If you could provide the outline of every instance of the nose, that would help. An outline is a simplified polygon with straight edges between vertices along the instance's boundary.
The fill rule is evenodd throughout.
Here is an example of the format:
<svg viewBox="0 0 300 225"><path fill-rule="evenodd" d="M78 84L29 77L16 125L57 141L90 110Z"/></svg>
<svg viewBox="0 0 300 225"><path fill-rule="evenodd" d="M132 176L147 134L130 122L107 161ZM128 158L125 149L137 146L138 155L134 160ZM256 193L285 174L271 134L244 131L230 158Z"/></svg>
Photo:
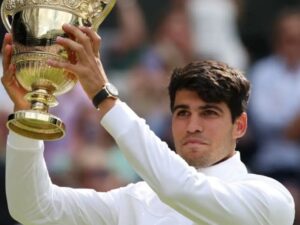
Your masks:
<svg viewBox="0 0 300 225"><path fill-rule="evenodd" d="M200 118L196 115L192 115L189 120L187 126L187 132L190 133L199 133L203 132L203 124L201 120L201 118Z"/></svg>

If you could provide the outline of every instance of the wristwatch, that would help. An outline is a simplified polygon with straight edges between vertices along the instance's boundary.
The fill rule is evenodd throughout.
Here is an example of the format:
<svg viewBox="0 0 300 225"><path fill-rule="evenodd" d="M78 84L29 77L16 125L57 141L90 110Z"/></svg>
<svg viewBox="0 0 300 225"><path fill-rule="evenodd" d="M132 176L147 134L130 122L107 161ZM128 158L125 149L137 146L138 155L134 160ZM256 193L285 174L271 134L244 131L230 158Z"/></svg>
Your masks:
<svg viewBox="0 0 300 225"><path fill-rule="evenodd" d="M97 109L99 109L99 104L107 98L111 98L116 99L119 97L118 89L112 84L110 83L106 83L100 91L94 96L92 100L93 104L96 108Z"/></svg>

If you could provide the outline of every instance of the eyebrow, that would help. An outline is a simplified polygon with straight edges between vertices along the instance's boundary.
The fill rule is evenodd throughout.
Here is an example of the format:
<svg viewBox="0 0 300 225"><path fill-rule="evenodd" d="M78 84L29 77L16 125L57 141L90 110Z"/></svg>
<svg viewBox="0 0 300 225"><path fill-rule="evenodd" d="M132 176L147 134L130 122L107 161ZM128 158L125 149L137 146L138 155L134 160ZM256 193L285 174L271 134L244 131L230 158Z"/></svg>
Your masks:
<svg viewBox="0 0 300 225"><path fill-rule="evenodd" d="M213 109L221 113L223 113L223 110L219 107L214 104L206 103L208 104L206 104L202 106L198 107L198 109L202 110ZM173 110L172 110L173 112L177 110L178 109L187 109L191 108L187 105L183 104L179 104L179 105L174 106Z"/></svg>

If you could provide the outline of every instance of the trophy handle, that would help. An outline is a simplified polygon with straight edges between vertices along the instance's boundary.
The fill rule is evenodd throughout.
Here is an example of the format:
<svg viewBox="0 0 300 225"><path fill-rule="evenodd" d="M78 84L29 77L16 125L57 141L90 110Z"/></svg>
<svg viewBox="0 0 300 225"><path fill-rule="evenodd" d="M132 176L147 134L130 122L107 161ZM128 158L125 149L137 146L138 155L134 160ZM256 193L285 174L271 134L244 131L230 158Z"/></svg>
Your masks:
<svg viewBox="0 0 300 225"><path fill-rule="evenodd" d="M102 12L101 10L101 17L100 15L97 19L97 16L96 18L92 23L92 29L96 31L97 31L97 30L100 25L104 20L110 12L114 6L117 0L110 0L106 6Z"/></svg>
<svg viewBox="0 0 300 225"><path fill-rule="evenodd" d="M5 2L4 0L1 6L1 18L4 25L7 31L11 32L11 25L9 21L8 16L10 16L10 14L8 14L7 9L6 11L4 4L5 6Z"/></svg>

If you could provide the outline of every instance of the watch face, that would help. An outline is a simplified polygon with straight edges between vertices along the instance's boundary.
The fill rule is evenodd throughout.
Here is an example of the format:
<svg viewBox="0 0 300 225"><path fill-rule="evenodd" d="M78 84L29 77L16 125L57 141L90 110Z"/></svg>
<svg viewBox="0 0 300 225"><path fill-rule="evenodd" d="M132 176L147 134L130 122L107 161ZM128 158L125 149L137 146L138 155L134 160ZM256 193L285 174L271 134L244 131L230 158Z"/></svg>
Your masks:
<svg viewBox="0 0 300 225"><path fill-rule="evenodd" d="M117 88L113 85L109 83L106 85L106 87L108 92L112 95L117 97L118 96L118 92Z"/></svg>

